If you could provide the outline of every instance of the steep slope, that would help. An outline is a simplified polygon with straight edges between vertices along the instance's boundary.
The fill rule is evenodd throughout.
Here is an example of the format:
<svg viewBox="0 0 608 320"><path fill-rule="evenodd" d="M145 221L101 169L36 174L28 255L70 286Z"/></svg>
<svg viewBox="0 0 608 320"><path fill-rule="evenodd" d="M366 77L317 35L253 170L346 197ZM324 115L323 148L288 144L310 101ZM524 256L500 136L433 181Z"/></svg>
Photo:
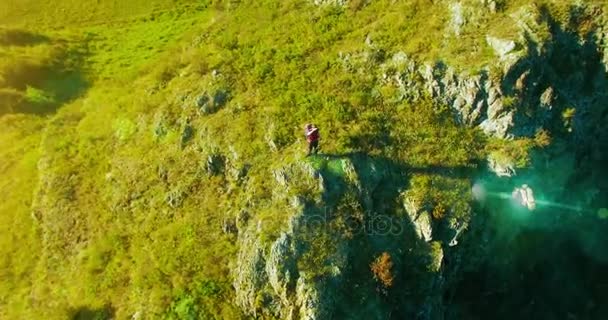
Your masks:
<svg viewBox="0 0 608 320"><path fill-rule="evenodd" d="M0 206L3 229L1 271L0 318L76 318L195 319L199 318L374 319L446 319L508 317L551 319L569 313L574 317L598 319L607 314L601 289L605 282L604 235L607 225L597 210L606 206L606 99L607 35L605 6L545 0L526 5L517 1L408 1L402 4L391 1L269 1L246 3L231 1L150 13L145 16L96 25L115 9L68 22L73 33L52 31L45 41L69 37L66 49L83 48L77 65L88 82L78 94L56 101L48 114L35 115L13 107L2 118L2 190L7 200ZM517 210L499 197L475 202L471 190L481 180L491 193L507 192L522 182L531 184L545 203L558 203L531 213ZM320 155L304 157L300 126L311 121L321 127L322 147ZM529 287L551 291L551 281L569 283L561 293L525 295ZM42 44L36 43L9 52L16 58ZM555 271L543 278L542 263L553 262ZM89 37L73 36L82 29L92 33ZM150 10L142 5L134 14ZM56 92L41 85L42 92ZM517 289L520 297L508 296Z"/></svg>

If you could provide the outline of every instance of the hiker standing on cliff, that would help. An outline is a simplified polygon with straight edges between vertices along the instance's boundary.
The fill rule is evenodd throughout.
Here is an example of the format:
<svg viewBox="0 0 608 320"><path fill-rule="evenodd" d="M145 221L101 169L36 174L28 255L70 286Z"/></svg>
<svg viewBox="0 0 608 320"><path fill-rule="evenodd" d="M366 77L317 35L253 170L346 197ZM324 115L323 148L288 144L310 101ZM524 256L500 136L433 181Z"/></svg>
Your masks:
<svg viewBox="0 0 608 320"><path fill-rule="evenodd" d="M320 135L319 134L319 129L313 124L307 124L305 127L305 136L308 143L308 152L307 156L311 154L317 154Z"/></svg>

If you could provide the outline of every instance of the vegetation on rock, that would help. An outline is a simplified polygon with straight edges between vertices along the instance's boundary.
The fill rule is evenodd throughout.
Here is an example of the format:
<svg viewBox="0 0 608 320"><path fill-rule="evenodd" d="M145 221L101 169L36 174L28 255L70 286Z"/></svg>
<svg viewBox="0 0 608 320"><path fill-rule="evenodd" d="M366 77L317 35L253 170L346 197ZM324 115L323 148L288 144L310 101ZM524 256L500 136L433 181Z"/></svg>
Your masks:
<svg viewBox="0 0 608 320"><path fill-rule="evenodd" d="M249 318L340 319L511 317L550 319L559 311L583 318L599 318L608 314L601 291L582 275L568 288L579 301L588 298L591 303L580 307L567 303L551 312L547 301L566 302L568 294L541 299L538 307L518 298L507 299L508 286L487 293L496 309L466 299L476 289L475 299L489 288L467 282L520 284L514 274L534 275L543 257L557 263L558 244L571 245L572 260L580 253L587 273L598 276L606 266L601 244L606 221L595 221L602 211L566 219L573 229L560 229L538 218L537 225L518 224L506 218L504 202L474 203L471 188L476 178L486 176L486 158L494 163L492 170L521 173L546 191L546 199L560 199L595 208L606 208L607 80L608 53L606 27L608 8L604 2L538 1L309 1L152 1L33 0L0 2L0 251L0 319L244 319ZM322 131L320 155L305 157L302 125L313 121ZM556 229L562 238L526 265L531 243L547 237ZM578 231L580 225L596 231L592 236ZM572 279L555 272L554 279Z"/></svg>

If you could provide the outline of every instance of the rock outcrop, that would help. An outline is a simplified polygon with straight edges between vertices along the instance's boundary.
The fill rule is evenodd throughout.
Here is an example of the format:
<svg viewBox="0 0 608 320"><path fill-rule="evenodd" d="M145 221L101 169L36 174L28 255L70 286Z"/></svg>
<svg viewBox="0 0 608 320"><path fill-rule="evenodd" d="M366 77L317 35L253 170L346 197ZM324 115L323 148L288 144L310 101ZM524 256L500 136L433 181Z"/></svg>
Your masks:
<svg viewBox="0 0 608 320"><path fill-rule="evenodd" d="M347 0L315 0L312 2L316 5L334 5L343 6L347 5L349 1Z"/></svg>
<svg viewBox="0 0 608 320"><path fill-rule="evenodd" d="M284 319L387 318L394 306L380 299L378 284L374 281L369 266L380 250L393 247L394 271L400 278L415 273L429 281L402 282L400 287L392 289L395 295L415 291L429 293L412 305L411 299L399 314L417 316L421 319L434 319L441 308L442 285L440 280L443 252L439 243L430 243L433 228L430 215L426 213L398 218L383 212L392 197L399 199L399 191L406 177L394 178L402 170L380 160L375 160L361 155L330 160L327 164L315 167L305 163L297 163L274 171L277 189L273 191L276 203L281 204L280 212L285 212L285 221L277 228L271 226L273 221L263 219L260 214L239 228L239 255L233 271L238 304L248 313L257 316L265 315ZM442 239L438 233L433 239ZM357 291L344 290L345 286ZM401 247L405 242L410 248ZM376 306L369 309L369 303Z"/></svg>
<svg viewBox="0 0 608 320"><path fill-rule="evenodd" d="M415 283L396 290L404 294L413 289L424 298L404 298L401 313L423 319L441 318L444 312L442 296L449 282L458 277L464 252L471 247L460 248L458 239L479 223L470 220L470 210L466 219L448 219L439 227L433 218L435 208L419 204L405 190L400 190L402 205L408 215L397 223L403 231L398 236L366 231L362 233L336 227L339 222L348 221L360 223L378 222L387 217L381 214L376 191L388 177L389 166L367 159L346 159L339 159L340 175L304 164L298 164L273 171L278 189L273 191L275 201L286 205L279 211L287 213L282 227L269 231L266 221L258 217L239 228L240 255L234 270L238 304L251 315L261 314L288 319L324 319L366 312L353 305L346 311L343 306L355 293L345 293L337 288L346 283L352 288L353 274L362 271L352 263L375 253L372 248L362 249L358 245L408 238L414 243L408 252L402 247L392 253L402 277L414 274L421 277ZM541 128L558 133L563 129L562 113L570 106L576 106L577 112L571 124L580 132L588 132L586 118L597 101L603 101L604 90L597 90L599 86L605 86L606 58L601 54L607 50L600 40L606 38L606 32L597 29L598 38L582 39L577 34L564 30L539 8L531 7L511 15L520 32L518 37L509 39L488 35L484 39L495 55L495 65L474 73L459 71L442 63L420 63L401 51L376 64L382 84L397 87L397 100L415 101L427 96L439 103L450 107L457 121L462 125L481 128L487 135L500 138L531 137ZM340 60L347 72L358 72L361 62L375 59L373 52L364 51L357 53L340 53ZM500 177L515 176L515 164L509 159L495 155L489 158L489 169ZM468 20L464 4L456 3L451 6L453 30L457 37ZM373 318L386 316L390 309L378 301ZM374 301L367 291L371 283L364 283L359 298ZM497 11L496 1L483 2L489 12ZM367 50L378 50L368 36L366 40ZM349 209L342 207L346 198L351 200ZM543 30L551 30L551 37L541 34ZM596 86L590 90L584 84Z"/></svg>
<svg viewBox="0 0 608 320"><path fill-rule="evenodd" d="M559 119L563 110L569 106L578 106L577 110L588 110L591 103L603 95L602 91L584 87L586 83L605 86L605 73L607 65L605 56L606 46L603 41L606 36L601 18L593 16L594 9L585 7L578 8L585 19L597 19L593 28L584 39L574 32L565 30L542 9L534 6L525 6L510 16L520 35L513 38L501 38L488 34L485 39L487 44L494 52L496 59L493 65L475 73L460 71L442 62L424 63L416 60L402 52L396 52L378 67L379 76L384 84L392 85L398 89L397 99L415 101L427 95L442 105L450 106L457 120L463 125L479 127L488 135L500 138L529 137L542 128L554 129L562 124ZM463 2L447 2L451 11L454 36L458 37L460 28L470 20L479 22L481 13L477 14ZM346 69L351 71L363 66L365 61L373 62L374 56L373 52L341 53L340 58ZM585 121L580 118L574 121L579 125L584 125ZM487 4L489 9L497 5Z"/></svg>
<svg viewBox="0 0 608 320"><path fill-rule="evenodd" d="M285 227L276 229L267 226L272 222L259 219L248 223L239 234L239 242L240 252L234 272L234 284L237 294L237 303L245 310L254 315L261 313L285 319L324 319L330 317L332 312L332 295L328 291L327 284L329 280L338 281L341 277L340 271L346 262L343 257L345 250L340 243L334 248L324 248L327 252L324 261L319 262L323 265L304 266L302 261L309 261L314 258L306 257L312 242L318 239L305 236L312 233L320 237L329 235L333 231L327 226L328 218L319 208L315 208L315 202L321 203L321 198L307 200L313 202L306 204L299 198L290 196L290 188L306 188L315 192L320 196L323 188L321 174L307 164L298 164L290 167L275 170L274 175L278 189L274 192L277 203L285 203L281 211L287 215ZM330 272L314 271L329 268ZM320 273L312 276L313 271Z"/></svg>

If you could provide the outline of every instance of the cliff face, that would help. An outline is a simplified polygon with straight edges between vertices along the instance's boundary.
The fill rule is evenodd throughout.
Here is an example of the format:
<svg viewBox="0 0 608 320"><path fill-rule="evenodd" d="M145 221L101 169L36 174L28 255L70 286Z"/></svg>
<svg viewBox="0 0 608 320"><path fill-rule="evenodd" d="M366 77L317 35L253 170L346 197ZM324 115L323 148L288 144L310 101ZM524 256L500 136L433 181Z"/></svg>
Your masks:
<svg viewBox="0 0 608 320"><path fill-rule="evenodd" d="M493 241L505 241L487 233L494 222L486 216L484 207L464 208L470 213L463 219L449 219L447 224L435 222L430 213L434 210L411 196L418 185L406 183L409 169L403 168L401 180L390 182L391 172L401 170L363 156L330 160L346 178L340 182L331 172L299 164L276 171L277 187L275 201L286 204L287 220L269 239L262 240L264 220L255 220L239 230L239 253L234 272L238 304L249 313L290 319L361 318L414 317L418 319L438 319L458 317L459 312L448 304L464 274L480 267L492 254ZM608 119L606 110L606 38L605 23L594 7L571 7L571 23L586 22L590 27L583 32L560 25L545 8L527 4L509 18L519 31L512 38L501 38L488 34L485 38L495 57L491 64L479 72L463 71L442 63L422 63L401 52L393 53L375 69L383 84L396 88L395 100L417 101L428 96L438 104L449 106L458 123L464 126L478 127L488 136L504 139L535 137L541 130L549 132L554 140L554 146L535 155L531 165L517 181L533 181L550 198L563 198L563 189L583 187L567 183L576 175L582 175L568 159L589 159L588 169L599 163L607 155L587 152L606 144L606 135L598 131ZM371 257L378 256L383 248L392 254L399 288L384 288L377 282L359 280ZM380 51L368 36L366 50L340 54L339 61L347 72L355 73L375 59ZM452 22L456 38L466 23L474 23L478 11L490 13L496 10L496 2L478 10L457 2L449 5L455 15L470 12L468 18L456 17ZM489 157L490 170L499 176L517 176L513 159L498 160ZM315 192L317 198L305 201L287 191L299 184L305 184ZM377 231L375 223L386 224L388 228ZM586 201L585 206L598 205L593 198ZM599 182L589 176L585 186ZM399 219L387 213L403 212ZM458 246L461 235L465 240L465 246ZM326 239L321 245L313 244L321 238ZM541 183L548 178L552 183Z"/></svg>
<svg viewBox="0 0 608 320"><path fill-rule="evenodd" d="M572 17L571 23L575 24L577 19L586 21L591 27L582 35L576 30L567 30L556 21L545 8L528 5L511 15L511 21L518 29L517 36L502 39L488 34L486 40L496 58L480 72L460 71L441 62L431 64L418 62L401 52L395 53L380 69L382 80L395 86L399 91L400 99L415 100L426 94L438 102L450 106L461 125L478 126L488 135L504 138L531 136L539 129L560 130L560 117L566 108L576 106L580 112L574 122L581 127L590 122L582 119L593 108L592 103L604 97L606 62L606 39L605 22L594 8L574 7L571 13L581 15ZM357 56L361 61L370 54L362 53ZM491 14L479 9L481 14ZM345 59L349 64L354 59Z"/></svg>
<svg viewBox="0 0 608 320"><path fill-rule="evenodd" d="M441 318L441 305L442 283L441 268L443 255L441 247L430 245L433 239L439 240L441 235L433 236L429 214L412 203L403 191L407 178L406 169L397 167L385 160L371 158L364 155L353 155L315 162L313 166L298 164L276 170L275 200L287 215L287 221L274 230L267 228L265 219L254 219L239 229L239 253L234 270L234 286L237 292L237 303L250 314L261 316L270 316L288 319L324 319L334 317L356 319L384 318L397 315ZM394 264L391 269L397 287L385 287L370 277L370 267L374 258L383 252L390 252ZM291 191L306 189L316 195L311 198L290 195Z"/></svg>
<svg viewBox="0 0 608 320"><path fill-rule="evenodd" d="M10 280L0 285L0 318L66 319L97 310L100 318L169 319L468 319L472 318L603 319L608 313L603 277L608 269L606 215L608 189L608 95L608 34L605 5L568 1L411 0L407 1L223 1L200 5L195 19L179 22L192 33L171 51L129 78L98 80L80 96L55 101L48 117L14 114L0 116L0 166L10 179L0 184L12 200L0 205L2 224L0 273ZM129 45L104 58L84 57L83 66L111 63L119 71L125 62L148 58L149 45L136 43L146 56L128 56ZM511 190L526 183L538 196L537 210L531 213L510 203ZM301 125L312 122L321 128L321 152L306 158ZM171 12L134 20L160 29L177 24ZM107 48L106 39L88 37L78 54ZM134 37L152 34L166 42L155 30L133 28ZM45 98L24 83L21 89L38 100Z"/></svg>

